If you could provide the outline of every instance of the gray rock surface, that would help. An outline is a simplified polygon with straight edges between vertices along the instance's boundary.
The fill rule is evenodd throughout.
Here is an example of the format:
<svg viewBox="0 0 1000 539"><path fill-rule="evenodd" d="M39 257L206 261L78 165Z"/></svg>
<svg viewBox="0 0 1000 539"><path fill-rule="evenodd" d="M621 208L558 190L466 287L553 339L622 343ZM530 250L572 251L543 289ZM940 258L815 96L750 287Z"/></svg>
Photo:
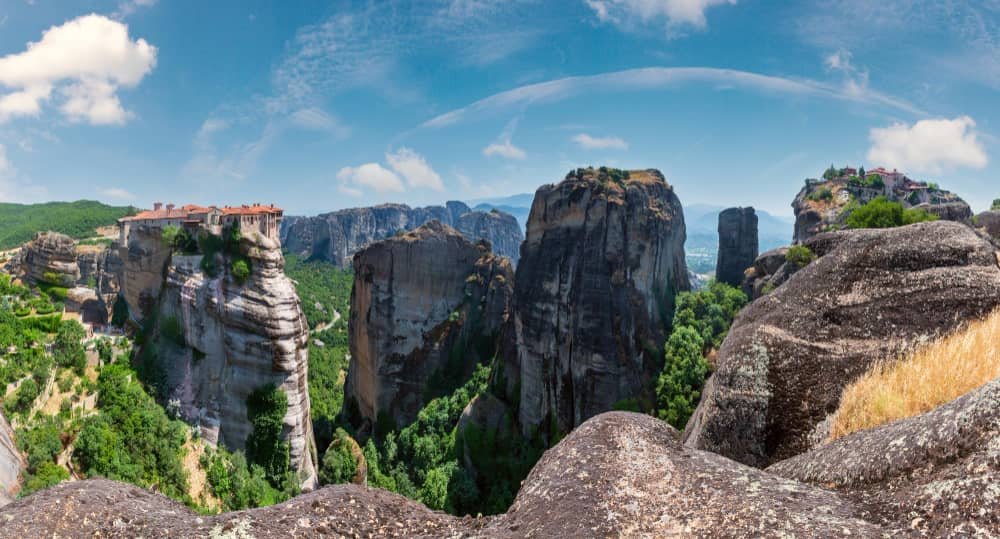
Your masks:
<svg viewBox="0 0 1000 539"><path fill-rule="evenodd" d="M141 321L147 316L155 311L160 291L163 284L166 269L171 257L171 250L162 242L162 234L160 228L138 225L133 225L130 230L128 245L120 245L118 258L120 259L118 282L122 296L128 305L131 316L137 321Z"/></svg>
<svg viewBox="0 0 1000 539"><path fill-rule="evenodd" d="M758 221L754 208L750 207L730 208L720 212L718 225L719 245L715 276L717 281L739 287L744 281L745 271L753 265L758 255L759 246L758 237Z"/></svg>
<svg viewBox="0 0 1000 539"><path fill-rule="evenodd" d="M684 434L687 445L719 453L738 461L761 467L806 451L810 446L809 433L837 407L842 389L878 360L892 358L919 341L953 330L965 321L982 317L1000 305L1000 268L994 246L966 226L951 222L941 221L883 230L854 230L819 235L805 242L820 258L792 276L785 284L746 307L737 317L718 354L716 371L706 384L701 401Z"/></svg>
<svg viewBox="0 0 1000 539"><path fill-rule="evenodd" d="M26 280L32 283L38 283L47 282L58 286L71 287L80 280L80 269L77 263L75 242L68 236L54 232L42 232L36 234L33 240L23 245L20 254L20 269Z"/></svg>
<svg viewBox="0 0 1000 539"><path fill-rule="evenodd" d="M788 478L838 490L870 508L874 517L884 524L931 536L1000 536L1000 426L1000 380L996 380L983 387L924 414L852 434L770 466L766 471Z"/></svg>
<svg viewBox="0 0 1000 539"><path fill-rule="evenodd" d="M1000 211L986 211L979 214L975 218L975 223L977 227L982 229L994 239L1000 239Z"/></svg>
<svg viewBox="0 0 1000 539"><path fill-rule="evenodd" d="M26 462L18 450L15 440L13 429L0 411L0 507L12 501L20 489L21 476L26 466Z"/></svg>
<svg viewBox="0 0 1000 539"><path fill-rule="evenodd" d="M478 364L493 358L501 329L506 322L513 289L513 272L509 260L493 255L486 244L472 244L455 229L432 220L411 232L372 244L357 253L354 258L355 280L352 292L349 325L351 360L345 387L345 400L350 408L356 406L361 420L371 426L383 415L400 427L413 421L429 396L436 396L446 391L448 385L460 384Z"/></svg>
<svg viewBox="0 0 1000 539"><path fill-rule="evenodd" d="M471 243L484 239L492 244L494 253L510 258L516 265L523 234L514 217L501 212L485 212L472 210L463 202L451 201L444 206L433 206L413 208L403 204L384 204L379 206L347 209L311 217L286 217L282 223L280 235L283 244L288 251L302 256L323 259L345 268L349 267L355 253L370 244L390 237L401 231L410 231L431 220L435 220L459 230Z"/></svg>
<svg viewBox="0 0 1000 539"><path fill-rule="evenodd" d="M167 263L166 276L156 308L157 321L154 358L161 362L167 399L178 401L183 418L199 428L202 436L211 443L220 443L232 450L242 450L252 427L247 417L246 398L254 391L271 383L286 394L288 402L283 434L290 444L292 469L298 472L303 488L316 487L316 451L311 424L307 376L308 364L308 328L293 284L283 273L284 262L279 242L258 235L241 239L240 249L249 259L251 274L244 284L239 284L229 272L230 262L224 259L218 266L227 269L214 279L200 268L201 256L174 255ZM180 335L173 335L167 326L180 327Z"/></svg>
<svg viewBox="0 0 1000 539"><path fill-rule="evenodd" d="M516 278L513 330L504 345L502 386L497 392L508 403L518 403L516 414L522 432L529 437L540 427L544 436L568 432L592 416L612 409L620 400L651 400L650 383L661 360L664 336L671 319L675 294L689 288L684 252L685 228L680 201L658 170L630 171L630 178L617 181L594 169L573 170L561 183L539 187L534 198Z"/></svg>

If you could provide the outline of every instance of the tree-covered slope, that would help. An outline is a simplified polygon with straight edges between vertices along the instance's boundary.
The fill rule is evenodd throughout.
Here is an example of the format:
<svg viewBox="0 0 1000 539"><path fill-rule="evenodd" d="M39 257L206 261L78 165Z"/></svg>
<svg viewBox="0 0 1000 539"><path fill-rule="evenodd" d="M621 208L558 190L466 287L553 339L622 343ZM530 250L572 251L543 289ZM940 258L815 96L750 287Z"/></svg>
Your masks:
<svg viewBox="0 0 1000 539"><path fill-rule="evenodd" d="M94 235L97 227L112 225L120 218L135 213L137 208L129 207L110 206L96 201L81 200L74 202L52 202L26 205L24 204L0 203L0 249L9 249L31 239L35 232L49 230L60 232L75 238L83 238Z"/></svg>

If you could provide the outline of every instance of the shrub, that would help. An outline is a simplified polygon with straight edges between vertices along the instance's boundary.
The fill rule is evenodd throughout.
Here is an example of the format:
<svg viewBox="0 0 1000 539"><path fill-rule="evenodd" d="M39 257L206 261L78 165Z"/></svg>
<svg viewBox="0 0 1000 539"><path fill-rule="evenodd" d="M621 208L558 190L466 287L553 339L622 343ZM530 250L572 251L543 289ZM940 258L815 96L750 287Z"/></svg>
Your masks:
<svg viewBox="0 0 1000 539"><path fill-rule="evenodd" d="M160 331L163 336L175 344L182 347L186 346L186 342L184 334L184 330L178 318L174 316L163 316L160 326Z"/></svg>
<svg viewBox="0 0 1000 539"><path fill-rule="evenodd" d="M216 450L207 452L202 455L200 464L206 472L206 479L214 495L220 500L225 511L233 511L276 504L289 498L289 493L277 490L269 484L265 471L260 465L248 464L245 455L241 452L230 453L221 447Z"/></svg>
<svg viewBox="0 0 1000 539"><path fill-rule="evenodd" d="M884 197L879 197L854 210L847 218L845 222L848 228L892 228L920 222L937 220L938 216L930 213L923 209L904 209L901 203L890 201Z"/></svg>
<svg viewBox="0 0 1000 539"><path fill-rule="evenodd" d="M260 465L264 470L270 483L276 487L283 485L290 468L290 450L288 442L282 438L284 419L288 406L287 395L271 383L252 392L247 399L247 415L253 429L246 441L246 456L250 463Z"/></svg>
<svg viewBox="0 0 1000 539"><path fill-rule="evenodd" d="M822 187L812 192L807 195L806 199L813 201L830 201L833 199L833 195L832 190L828 187Z"/></svg>
<svg viewBox="0 0 1000 539"><path fill-rule="evenodd" d="M45 462L34 472L29 472L25 478L23 487L19 495L23 497L58 484L61 482L69 479L69 474L66 469L53 462Z"/></svg>
<svg viewBox="0 0 1000 539"><path fill-rule="evenodd" d="M82 375L86 367L86 354L81 341L85 338L86 334L82 325L74 320L67 320L60 323L53 345L53 354L56 364L61 367L73 369L78 375Z"/></svg>
<svg viewBox="0 0 1000 539"><path fill-rule="evenodd" d="M803 268L812 262L818 257L807 246L801 245L791 246L786 254L786 261L795 265L799 269Z"/></svg>
<svg viewBox="0 0 1000 539"><path fill-rule="evenodd" d="M991 211L1000 211L1000 199L994 199L991 206Z"/></svg>
<svg viewBox="0 0 1000 539"><path fill-rule="evenodd" d="M665 365L663 371L658 378L656 387L658 416L676 428L683 429L698 403L700 392L708 373L709 367L703 356L704 341L694 328L687 326L680 326L673 331L665 347Z"/></svg>
<svg viewBox="0 0 1000 539"><path fill-rule="evenodd" d="M897 361L888 360L879 363L845 389L833 419L830 434L831 439L929 411L938 406L976 389L1000 376L1000 358L995 345L1000 341L1000 311L996 311L984 320L976 321L941 339L919 348Z"/></svg>
<svg viewBox="0 0 1000 539"><path fill-rule="evenodd" d="M244 284L250 275L250 267L246 260L238 259L233 262L231 266L231 272L235 280L240 284Z"/></svg>
<svg viewBox="0 0 1000 539"><path fill-rule="evenodd" d="M337 428L333 441L323 456L322 465L319 472L319 478L322 484L329 484L350 483L355 477L358 470L358 462L351 450L352 445L348 434L342 429Z"/></svg>

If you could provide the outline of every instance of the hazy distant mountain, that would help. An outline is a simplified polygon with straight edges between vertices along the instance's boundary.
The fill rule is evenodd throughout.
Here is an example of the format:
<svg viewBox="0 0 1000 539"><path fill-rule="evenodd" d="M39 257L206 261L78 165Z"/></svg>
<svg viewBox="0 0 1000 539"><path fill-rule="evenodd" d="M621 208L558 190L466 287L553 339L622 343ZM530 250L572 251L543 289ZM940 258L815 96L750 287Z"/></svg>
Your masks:
<svg viewBox="0 0 1000 539"><path fill-rule="evenodd" d="M718 214L726 207L703 204L693 204L683 206L687 233L686 250L688 266L692 271L702 274L714 272L718 242ZM762 210L757 210L760 252L786 245L791 243L794 227L794 216L777 216ZM514 216L523 229L526 225L534 195L529 193L524 193L503 197L472 200L467 203L476 210L485 211L495 208Z"/></svg>

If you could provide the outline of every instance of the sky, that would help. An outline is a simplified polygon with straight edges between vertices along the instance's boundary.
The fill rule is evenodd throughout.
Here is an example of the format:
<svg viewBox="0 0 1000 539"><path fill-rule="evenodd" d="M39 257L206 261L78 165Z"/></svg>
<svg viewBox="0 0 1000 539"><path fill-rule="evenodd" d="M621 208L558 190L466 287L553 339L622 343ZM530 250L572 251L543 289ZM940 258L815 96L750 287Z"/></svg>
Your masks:
<svg viewBox="0 0 1000 539"><path fill-rule="evenodd" d="M661 169L684 204L747 205L785 216L804 178L819 176L829 164L895 168L958 193L979 212L1000 196L1000 0L826 0L786 2L759 0L427 0L421 1L95 0L0 0L0 202L92 199L149 208L154 201L203 204L276 203L295 215L389 202L423 205L532 192L583 165Z"/></svg>

